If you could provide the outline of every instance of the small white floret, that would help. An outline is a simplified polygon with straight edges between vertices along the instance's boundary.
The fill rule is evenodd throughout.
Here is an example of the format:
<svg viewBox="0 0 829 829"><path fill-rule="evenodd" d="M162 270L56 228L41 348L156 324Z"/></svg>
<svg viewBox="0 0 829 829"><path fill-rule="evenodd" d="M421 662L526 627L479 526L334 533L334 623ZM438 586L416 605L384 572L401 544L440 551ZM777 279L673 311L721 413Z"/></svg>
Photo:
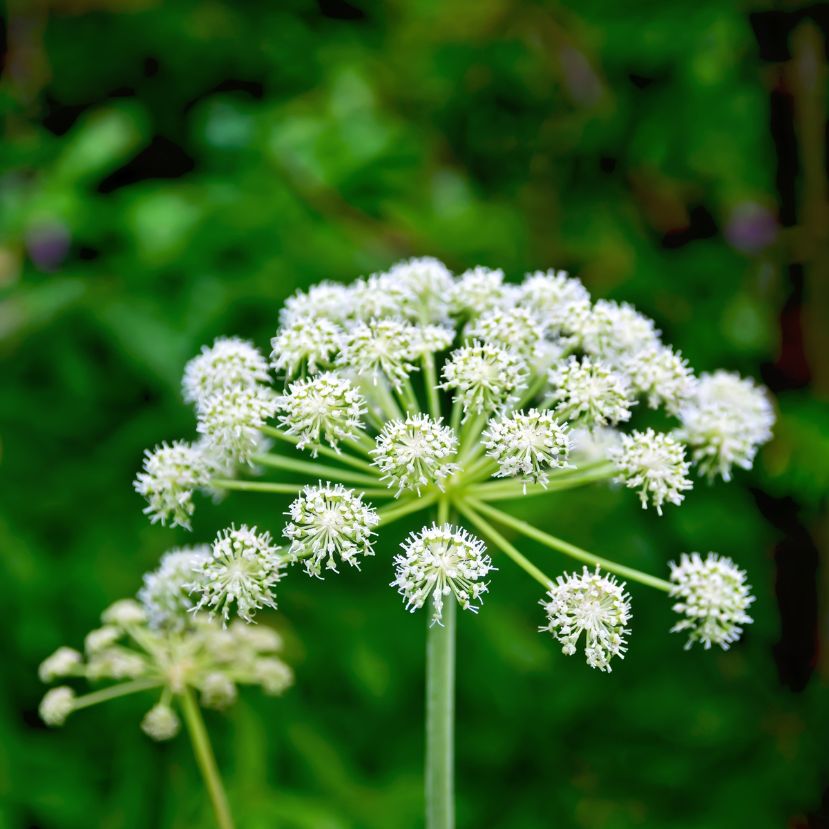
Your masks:
<svg viewBox="0 0 829 829"><path fill-rule="evenodd" d="M624 658L631 614L630 597L625 591L625 583L618 583L614 577L602 574L598 566L593 572L585 566L582 572L559 576L547 594L547 599L540 602L547 616L548 623L539 629L552 634L561 645L564 655L572 655L576 653L580 638L584 635L584 652L588 666L607 672L612 670L612 657Z"/></svg>
<svg viewBox="0 0 829 829"><path fill-rule="evenodd" d="M150 627L157 630L162 629L174 631L181 631L191 623L194 602L191 596L192 586L204 564L209 561L211 554L210 545L199 545L194 547L178 548L173 549L164 554L157 569L144 575L143 585L137 596L145 609Z"/></svg>
<svg viewBox="0 0 829 829"><path fill-rule="evenodd" d="M289 510L290 522L286 525L283 534L290 542L288 553L292 561L303 560L308 574L321 578L323 567L337 573L337 560L359 568L359 557L374 555L372 539L380 519L375 509L364 502L359 494L339 484L327 483L308 487L291 505Z"/></svg>
<svg viewBox="0 0 829 829"><path fill-rule="evenodd" d="M679 564L670 563L672 588L670 595L678 600L672 609L685 617L671 628L671 632L687 632L689 636L685 648L689 648L696 642L700 642L707 649L716 644L725 650L740 637L743 625L751 623L753 619L745 612L754 600L746 580L746 573L737 567L731 559L710 552L704 560L696 551L690 555L682 554Z"/></svg>
<svg viewBox="0 0 829 829"><path fill-rule="evenodd" d="M355 438L361 431L367 404L363 396L350 380L332 372L327 372L311 378L299 380L291 384L287 393L280 398L278 404L280 414L278 419L286 432L298 438L297 448L303 449L309 444L318 444L325 442L336 450L341 441ZM317 455L316 449L312 449L312 454Z"/></svg>
<svg viewBox="0 0 829 829"><path fill-rule="evenodd" d="M187 402L198 403L215 392L237 385L246 386L269 382L268 364L261 352L250 342L234 337L216 339L211 347L204 346L200 354L188 362L185 368L182 384L184 397Z"/></svg>
<svg viewBox="0 0 829 829"><path fill-rule="evenodd" d="M690 445L694 462L702 473L710 478L720 475L726 481L730 480L733 467L750 469L760 446L770 440L775 417L773 408L765 390L750 379L725 371L719 371L701 375L690 399L679 413L682 424L678 435Z"/></svg>
<svg viewBox="0 0 829 829"><path fill-rule="evenodd" d="M443 425L441 420L436 421L424 414L408 415L405 420L388 421L377 438L375 448L370 451L374 463L382 474L382 479L399 494L405 490L413 490L420 494L421 489L432 484L442 488L444 480L459 468L453 461L458 451L458 436L451 427Z"/></svg>
<svg viewBox="0 0 829 829"><path fill-rule="evenodd" d="M479 609L482 595L487 591L488 583L484 580L493 568L483 542L462 528L446 524L441 526L433 525L410 535L402 545L403 553L395 556L396 577L392 584L405 599L407 609L413 612L422 607L431 596L433 606L432 623L441 623L445 598L453 593L461 608L475 612Z"/></svg>
<svg viewBox="0 0 829 829"><path fill-rule="evenodd" d="M190 528L190 519L194 511L192 497L195 490L207 486L211 476L211 464L201 446L195 445L182 441L176 441L171 444L164 443L145 453L142 471L135 477L134 488L147 502L144 512L149 515L151 521Z"/></svg>
<svg viewBox="0 0 829 829"><path fill-rule="evenodd" d="M527 362L512 350L490 343L473 342L457 349L451 353L442 370L443 382L440 387L452 391L455 399L463 408L466 415L494 412L508 402L513 394L526 386L528 375Z"/></svg>
<svg viewBox="0 0 829 829"><path fill-rule="evenodd" d="M49 683L56 679L74 675L82 666L82 656L77 650L67 647L60 647L39 665L38 676L42 682Z"/></svg>
<svg viewBox="0 0 829 829"><path fill-rule="evenodd" d="M58 727L63 725L68 717L73 712L76 695L72 688L65 686L59 686L48 691L44 696L39 707L39 714L44 723L51 727Z"/></svg>
<svg viewBox="0 0 829 829"><path fill-rule="evenodd" d="M572 356L564 365L551 370L549 377L552 387L550 403L555 405L559 418L590 427L614 425L629 420L634 402L632 390L625 374L616 371L605 363L585 357L580 360Z"/></svg>
<svg viewBox="0 0 829 829"><path fill-rule="evenodd" d="M342 346L344 331L339 325L324 317L300 317L281 327L271 341L271 362L278 374L291 378L296 376L305 369L312 374L332 366Z"/></svg>
<svg viewBox="0 0 829 829"><path fill-rule="evenodd" d="M235 387L217 393L206 399L200 407L198 415L197 428L210 452L227 459L228 463L247 463L262 447L261 429L275 414L279 398L270 387L254 386L250 387Z"/></svg>
<svg viewBox="0 0 829 829"><path fill-rule="evenodd" d="M415 329L410 323L391 319L357 323L346 332L343 348L338 360L340 366L350 369L358 376L368 378L375 384L384 376L392 386L399 387L416 368L413 362L417 355L415 351L416 337Z"/></svg>
<svg viewBox="0 0 829 829"><path fill-rule="evenodd" d="M684 492L692 488L692 483L688 475L689 463L685 460L685 447L671 435L656 432L650 428L643 432L635 431L629 435L622 435L620 446L611 452L611 458L620 472L619 480L630 488L638 490L643 509L651 503L661 516L663 503L678 505L684 500Z"/></svg>
<svg viewBox="0 0 829 829"><path fill-rule="evenodd" d="M273 590L283 575L285 565L277 546L273 544L269 533L258 533L256 529L243 525L239 528L231 527L220 532L213 544L210 557L198 565L193 587L199 598L193 611L205 610L212 614L218 614L227 622L234 606L239 617L247 622L251 621L256 611L264 607L276 608L276 601Z"/></svg>
<svg viewBox="0 0 829 829"><path fill-rule="evenodd" d="M147 736L156 741L166 741L176 736L180 729L180 722L178 717L171 707L164 703L158 703L146 713L141 723L141 728Z"/></svg>
<svg viewBox="0 0 829 829"><path fill-rule="evenodd" d="M569 431L566 426L560 423L552 412L529 409L491 420L482 435L481 441L487 450L486 454L497 462L499 467L496 477L521 477L524 481L546 485L549 479L548 472L554 469L560 469L568 466L567 460L571 446Z"/></svg>

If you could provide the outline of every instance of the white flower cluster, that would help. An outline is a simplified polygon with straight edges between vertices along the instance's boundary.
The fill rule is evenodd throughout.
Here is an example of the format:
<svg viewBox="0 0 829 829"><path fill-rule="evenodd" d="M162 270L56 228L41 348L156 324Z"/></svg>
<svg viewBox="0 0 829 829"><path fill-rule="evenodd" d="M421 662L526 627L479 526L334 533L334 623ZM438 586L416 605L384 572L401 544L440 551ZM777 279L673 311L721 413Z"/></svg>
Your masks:
<svg viewBox="0 0 829 829"><path fill-rule="evenodd" d="M373 555L372 538L375 534L373 528L380 522L376 510L364 503L361 496L339 484L327 483L312 487L306 487L301 496L292 503L289 511L290 521L285 528L283 534L290 542L288 553L292 561L303 560L308 574L321 578L323 563L327 569L337 573L337 559L359 569L359 557Z"/></svg>
<svg viewBox="0 0 829 829"><path fill-rule="evenodd" d="M236 489L291 495L283 552L264 534L244 526L224 531L208 551L171 553L146 580L141 596L152 630L174 631L197 611L250 620L258 608L275 606L274 590L288 563L301 561L311 577L337 571L342 561L357 568L374 551L380 526L439 504L439 523L411 536L397 559L395 583L411 609L432 600L437 619L449 594L470 610L479 605L491 564L479 540L444 521L453 507L487 537L486 503L525 494L534 496L615 478L657 512L682 502L692 487L691 469L728 480L734 468L750 468L760 446L770 439L774 413L766 393L752 381L724 371L695 377L684 357L665 343L655 323L626 303L592 299L584 285L561 270L535 271L514 285L501 270L477 266L455 276L438 260L426 257L403 262L345 285L326 281L291 296L280 313L269 360L251 343L235 338L218 339L185 366L184 397L196 407L198 441L163 444L148 454L135 485L152 520L190 527L196 492L218 493ZM611 657L623 655L630 609L626 592L609 576L589 571L560 578L546 603L550 630L570 653L584 631L588 664L608 671ZM289 480L239 481L240 475L279 469ZM512 557L546 585L549 580L519 554ZM372 499L390 501L378 511ZM718 641L706 626L705 641Z"/></svg>
<svg viewBox="0 0 829 829"><path fill-rule="evenodd" d="M382 476L381 480L385 481L399 493L405 490L413 490L420 495L422 488L432 484L442 487L444 479L457 470L457 464L451 462L458 450L458 438L453 429L433 420L427 415L419 413L402 420L391 420L386 423L376 440L376 445L371 454Z"/></svg>
<svg viewBox="0 0 829 829"><path fill-rule="evenodd" d="M142 472L137 475L134 485L136 491L148 501L144 511L153 522L169 523L190 528L190 519L194 511L192 497L195 490L207 487L211 478L212 469L207 456L198 445L189 444L183 441L176 441L169 445L164 443L152 450L146 450Z"/></svg>
<svg viewBox="0 0 829 829"><path fill-rule="evenodd" d="M611 576L603 575L597 565L594 572L585 567L581 574L567 574L561 575L547 593L548 601L541 601L549 623L540 630L549 632L561 643L563 654L575 655L580 638L584 635L584 652L588 666L607 672L612 671L611 658L616 657L623 658L626 651L626 637L629 632L628 624L631 617L630 598L625 591L625 584L620 584Z"/></svg>
<svg viewBox="0 0 829 829"><path fill-rule="evenodd" d="M661 516L664 502L679 505L683 500L685 491L691 489L693 485L688 475L690 465L685 459L685 447L669 434L659 433L650 428L645 431L622 435L620 445L609 454L620 471L622 481L629 488L638 489L643 509L651 502Z"/></svg>
<svg viewBox="0 0 829 829"><path fill-rule="evenodd" d="M189 589L199 596L193 612L205 609L211 613L219 613L226 622L233 606L241 619L250 622L257 610L263 607L276 608L273 588L284 575L285 562L278 547L273 544L269 532L259 533L255 527L250 528L244 525L238 528L232 527L221 532L213 543L210 556L199 561Z"/></svg>
<svg viewBox="0 0 829 829"><path fill-rule="evenodd" d="M568 429L558 421L555 414L548 410L529 409L491 420L481 439L488 453L498 464L497 477L522 477L524 481L546 485L550 470L566 468L571 445Z"/></svg>
<svg viewBox="0 0 829 829"><path fill-rule="evenodd" d="M290 385L288 393L279 399L278 408L281 413L278 418L287 434L298 437L297 447L301 450L311 444L313 457L318 455L316 447L323 441L336 450L340 442L355 438L363 427L363 419L366 412L366 401L359 391L348 379L330 371L312 377L296 381Z"/></svg>
<svg viewBox="0 0 829 829"><path fill-rule="evenodd" d="M747 469L751 468L758 448L771 438L771 430L775 419L773 409L766 392L751 380L726 371L718 371L711 374L703 374L697 383L692 396L680 411L682 425L678 432L679 437L691 446L693 459L702 473L712 478L719 475L728 482L733 466Z"/></svg>
<svg viewBox="0 0 829 829"><path fill-rule="evenodd" d="M154 740L168 740L178 733L181 724L171 701L191 689L200 693L202 705L208 708L224 709L236 701L238 685L258 685L267 694L282 694L293 682L292 671L279 656L282 640L275 631L259 625L254 628L236 620L227 629L205 616L189 614L174 628L167 624L149 626L149 615L158 609L154 604L146 606L146 583L142 602L126 599L115 603L102 616L105 625L86 636L85 656L71 648L61 647L41 664L39 674L43 682L74 678L97 682L104 680L113 681L111 697L143 690L161 692L161 700L150 708L141 723L141 729ZM40 716L48 726L61 726L74 711L101 701L99 692L80 697L68 684L48 690L41 703ZM174 556L180 556L184 551L169 552L156 574L160 578ZM174 581L180 588L180 576L176 573Z"/></svg>
<svg viewBox="0 0 829 829"><path fill-rule="evenodd" d="M488 583L484 580L493 568L483 542L462 528L446 524L441 526L433 525L413 534L401 545L405 553L395 556L396 575L392 583L406 600L406 607L412 611L421 608L431 595L433 607L432 623L441 623L444 601L452 593L462 608L476 612L481 595L487 591Z"/></svg>
<svg viewBox="0 0 829 829"><path fill-rule="evenodd" d="M461 406L465 414L490 414L504 407L515 393L525 387L528 375L527 363L519 354L498 344L473 341L452 353L443 368L443 389L451 391L457 404Z"/></svg>
<svg viewBox="0 0 829 829"><path fill-rule="evenodd" d="M250 343L237 338L218 338L212 347L203 347L201 354L190 361L185 368L182 384L184 398L187 402L199 404L218 392L236 386L249 387L261 383L266 383L270 380L267 362L261 353Z"/></svg>
<svg viewBox="0 0 829 829"><path fill-rule="evenodd" d="M743 625L753 622L746 610L754 600L746 582L746 574L729 559L710 552L704 560L698 553L682 554L679 564L670 563L672 588L670 595L678 599L673 608L675 612L682 614L684 618L672 627L672 632L687 632L689 636L685 649L700 641L707 650L714 644L726 649L741 636Z"/></svg>
<svg viewBox="0 0 829 829"><path fill-rule="evenodd" d="M173 631L180 631L188 625L191 619L194 602L191 597L197 574L209 560L211 556L211 549L207 544L193 547L177 548L169 551L163 556L157 569L145 575L138 597L146 613L149 626L157 630L165 629Z"/></svg>

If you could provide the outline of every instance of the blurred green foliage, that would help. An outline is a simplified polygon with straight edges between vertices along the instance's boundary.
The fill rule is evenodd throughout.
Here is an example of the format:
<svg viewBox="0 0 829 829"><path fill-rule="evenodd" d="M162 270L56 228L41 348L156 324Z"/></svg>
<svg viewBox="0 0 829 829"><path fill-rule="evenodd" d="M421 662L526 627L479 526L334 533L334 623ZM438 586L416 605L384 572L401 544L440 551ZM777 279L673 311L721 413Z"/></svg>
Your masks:
<svg viewBox="0 0 829 829"><path fill-rule="evenodd" d="M727 0L619 5L605 0L352 3L83 0L10 6L7 67L1 99L6 129L0 178L0 325L2 461L0 592L7 625L2 641L7 680L0 691L0 826L73 828L211 827L211 816L185 739L157 747L140 734L138 720L152 700L129 699L81 713L58 732L45 730L37 720L37 663L60 643L77 645L108 602L133 592L164 550L189 536L149 525L130 486L144 447L194 429L177 387L185 359L219 333L242 334L266 346L284 297L321 278L350 279L412 254L434 254L458 270L478 263L503 267L516 279L529 269L564 266L582 277L593 293L636 302L701 371L723 365L753 375L780 355L780 313L790 293L775 216L774 150L768 131L768 95L745 5ZM774 654L786 656L775 595L775 546L786 532L760 506L788 502L807 539L818 535L829 484L827 403L803 388L781 395L778 436L755 471L730 486L702 486L660 521L624 493L599 490L562 495L542 518L558 535L656 573L683 550L719 550L748 568L756 590L755 623L741 645L727 654L682 651L665 598L637 589L630 656L609 677L591 671L535 632L541 617L536 586L503 565L480 618L462 619L459 648L458 757L460 828L797 827L818 810L827 775L825 682L812 676L810 631L794 642L805 681L783 681ZM271 621L286 634L298 685L281 701L247 694L229 716L208 718L241 828L404 829L421 825L423 618L406 615L388 583L390 546L358 573L316 583L294 578ZM286 503L251 495L198 511L194 538L205 541L232 519L278 529ZM529 543L522 549L554 571L566 562ZM808 605L817 589L807 555L802 601Z"/></svg>

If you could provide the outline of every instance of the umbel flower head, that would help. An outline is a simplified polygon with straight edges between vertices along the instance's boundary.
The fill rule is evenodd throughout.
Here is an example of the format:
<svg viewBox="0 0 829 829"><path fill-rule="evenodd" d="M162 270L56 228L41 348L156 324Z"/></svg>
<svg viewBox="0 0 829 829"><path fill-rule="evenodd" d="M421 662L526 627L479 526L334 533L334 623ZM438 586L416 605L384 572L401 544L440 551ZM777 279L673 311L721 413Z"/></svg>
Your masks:
<svg viewBox="0 0 829 829"><path fill-rule="evenodd" d="M458 467L452 460L457 453L458 443L457 436L452 428L432 419L427 415L420 413L401 420L388 421L377 438L376 447L370 452L382 476L381 480L387 481L400 492L404 490L415 490L419 495L423 488L431 484L441 487L445 478L452 474Z"/></svg>
<svg viewBox="0 0 829 829"><path fill-rule="evenodd" d="M198 563L190 588L199 597L193 611L205 610L211 613L218 613L227 621L233 606L241 618L250 623L255 612L263 607L276 608L276 602L272 591L277 582L283 577L285 563L280 554L280 548L273 545L270 534L242 525L238 529L234 527L220 532L213 544L210 556Z"/></svg>
<svg viewBox="0 0 829 829"><path fill-rule="evenodd" d="M615 426L630 419L631 409L635 402L627 375L613 370L608 364L585 357L581 360L571 356L567 362L551 370L550 381L553 388L550 401L561 419L591 427L600 426Z"/></svg>
<svg viewBox="0 0 829 829"><path fill-rule="evenodd" d="M249 461L262 446L261 428L274 416L278 405L278 397L270 387L258 386L235 386L218 392L203 400L199 407L197 428L209 450L217 457L223 458L228 463Z"/></svg>
<svg viewBox="0 0 829 829"><path fill-rule="evenodd" d="M195 490L207 486L211 477L212 467L202 447L182 441L175 441L171 444L163 443L152 450L146 450L143 468L138 474L134 483L135 490L147 500L144 512L149 515L152 522L190 527L190 518L194 510L192 497Z"/></svg>
<svg viewBox="0 0 829 829"><path fill-rule="evenodd" d="M550 470L565 468L571 445L568 429L560 424L553 412L531 409L526 412L517 412L507 416L492 419L482 436L482 442L487 450L487 455L498 463L497 477L520 477L525 481L547 485Z"/></svg>
<svg viewBox="0 0 829 829"><path fill-rule="evenodd" d="M90 694L79 696L71 686L64 685L48 690L40 705L40 716L48 726L61 726L72 713L104 700L139 692L151 692L160 696L141 721L141 729L154 740L169 740L179 732L180 722L174 703L180 696L191 691L200 694L204 707L226 708L236 700L238 685L258 685L266 694L282 694L292 683L292 671L279 657L281 639L275 631L260 625L254 629L237 621L226 628L207 617L190 614L183 624L175 629L147 625L154 609L130 599L117 602L104 613L106 637L100 635L86 636L95 646L85 657L73 649L61 647L41 664L40 675L44 682L70 678L111 684ZM116 628L112 623L119 618L125 625ZM132 665L132 670L125 672L124 665Z"/></svg>
<svg viewBox="0 0 829 829"><path fill-rule="evenodd" d="M538 271L527 275L520 289L520 301L522 305L534 311L542 318L549 329L556 330L564 334L572 334L585 324L591 308L589 293L579 280L571 277L564 271L550 270L546 272Z"/></svg>
<svg viewBox="0 0 829 829"><path fill-rule="evenodd" d="M466 414L492 413L504 406L514 393L524 387L528 374L526 362L520 355L498 344L475 341L452 352L443 369L443 388L452 392L456 400Z"/></svg>
<svg viewBox="0 0 829 829"><path fill-rule="evenodd" d="M191 596L197 575L211 558L211 549L207 544L192 547L176 548L164 554L157 569L145 575L138 597L143 606L149 626L154 629L182 630L189 625L194 605L194 601Z"/></svg>
<svg viewBox="0 0 829 829"><path fill-rule="evenodd" d="M268 364L261 352L250 342L232 337L230 338L218 338L211 347L204 346L201 353L186 365L182 382L183 396L186 401L197 404L219 391L236 386L247 387L269 382Z"/></svg>
<svg viewBox="0 0 829 829"><path fill-rule="evenodd" d="M337 559L359 569L359 557L373 555L372 538L375 534L373 528L380 522L376 510L364 503L361 496L339 484L326 483L313 487L306 487L301 495L291 504L289 512L290 521L286 526L283 534L290 542L288 553L292 561L303 560L307 571L311 575L321 578L323 565L329 570L337 572Z"/></svg>
<svg viewBox="0 0 829 829"><path fill-rule="evenodd" d="M271 362L276 372L289 378L296 376L304 368L312 374L332 366L334 358L342 346L343 332L341 327L323 315L319 317L300 315L291 319L276 335L271 341Z"/></svg>
<svg viewBox="0 0 829 829"><path fill-rule="evenodd" d="M395 578L392 584L405 599L407 608L411 611L421 608L431 596L433 606L432 623L440 623L446 597L452 594L463 609L477 612L482 594L487 591L488 582L483 581L493 568L483 542L462 528L445 524L440 526L434 525L412 534L402 545L404 553L395 557Z"/></svg>
<svg viewBox="0 0 829 829"><path fill-rule="evenodd" d="M290 385L288 393L281 397L278 402L279 420L287 434L298 437L297 447L301 450L310 445L312 454L316 457L317 451L315 446L323 442L336 449L341 441L356 438L363 427L363 418L366 412L366 402L356 387L348 379L331 372L325 372L314 377L298 380Z"/></svg>
<svg viewBox="0 0 829 829"><path fill-rule="evenodd" d="M409 323L390 319L356 323L346 334L338 361L339 365L349 368L359 375L369 376L375 385L382 377L397 389L416 368L413 362L415 355L416 335L415 328Z"/></svg>
<svg viewBox="0 0 829 829"><path fill-rule="evenodd" d="M580 280L554 269L529 273L520 284L509 281L501 269L477 266L455 276L438 260L426 257L404 261L346 285L328 281L293 294L279 313L268 367L255 345L240 339L219 339L185 368L185 395L196 403L198 443L163 444L148 456L136 482L152 520L190 526L198 494L255 491L284 499L271 514L286 514L283 551L264 533L243 527L225 530L194 568L186 557L169 557L147 580L142 594L150 628L168 633L198 612L250 621L259 608L275 606L274 592L289 563L300 562L315 577L340 571L342 563L365 568L384 565L384 527L406 518L417 528L395 560L395 582L412 610L430 601L438 618L448 600L477 608L491 563L478 536L554 593L544 603L555 608L548 628L569 652L583 637L589 663L604 670L624 652L630 608L626 592L606 572L668 592L672 583L581 549L511 514L510 502L522 497L549 498L566 489L621 482L657 513L681 505L692 489L691 470L728 479L735 467L750 467L760 446L770 438L774 412L765 392L751 380L720 370L695 377L687 361L664 340L655 322L628 304L592 298ZM582 561L603 566L556 580L536 566L499 526ZM122 652L121 639L103 628L91 637L98 670L140 675L143 666ZM55 661L51 671L76 670L67 655ZM218 678L210 686L216 699L231 696ZM281 672L274 666L267 681L279 685Z"/></svg>
<svg viewBox="0 0 829 829"><path fill-rule="evenodd" d="M749 379L724 371L718 371L711 374L703 374L695 386L693 394L680 413L682 425L677 435L691 446L694 461L702 473L710 478L720 475L726 481L730 480L733 466L750 469L758 448L770 439L774 413L766 392Z"/></svg>
<svg viewBox="0 0 829 829"><path fill-rule="evenodd" d="M679 564L670 563L671 575L671 595L678 600L672 608L684 618L672 627L672 632L687 632L689 637L685 647L689 648L696 642L700 642L707 650L714 644L726 649L741 636L743 625L751 623L753 619L745 612L755 598L749 592L745 573L729 559L710 552L704 560L698 553L682 554Z"/></svg>
<svg viewBox="0 0 829 829"><path fill-rule="evenodd" d="M549 632L561 643L563 654L572 655L576 653L580 638L584 635L584 651L587 663L591 667L608 672L612 670L611 659L615 657L624 658L629 621L631 617L630 598L625 591L625 584L620 584L611 576L603 575L597 565L593 572L585 566L581 574L563 574L547 592L548 600L542 602L549 623L540 630Z"/></svg>
<svg viewBox="0 0 829 829"><path fill-rule="evenodd" d="M651 502L661 516L663 503L680 504L684 498L684 491L692 489L692 483L688 477L689 465L685 458L685 450L682 444L669 435L648 429L644 432L634 432L629 435L622 435L620 446L612 452L613 459L620 471L620 479L628 488L638 489L643 509Z"/></svg>

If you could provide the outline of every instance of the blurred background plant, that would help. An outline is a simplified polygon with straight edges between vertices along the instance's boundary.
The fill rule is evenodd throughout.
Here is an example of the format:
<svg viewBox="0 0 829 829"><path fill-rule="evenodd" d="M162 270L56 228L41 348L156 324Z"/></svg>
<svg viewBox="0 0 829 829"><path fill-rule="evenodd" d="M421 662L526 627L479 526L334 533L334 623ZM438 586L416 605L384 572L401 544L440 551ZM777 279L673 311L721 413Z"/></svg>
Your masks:
<svg viewBox="0 0 829 829"><path fill-rule="evenodd" d="M607 0L508 3L504 0L371 4L350 0L269 4L220 0L21 0L6 7L4 67L0 92L5 137L0 163L0 476L0 596L8 618L2 646L7 679L0 694L0 825L49 829L211 826L210 813L185 744L158 747L131 726L144 704L128 699L86 712L57 733L39 723L37 664L62 642L79 641L110 601L138 590L141 577L174 542L205 541L237 515L224 505L198 516L194 537L148 525L130 485L145 446L191 427L178 387L185 360L217 334L254 333L265 348L282 301L299 286L376 271L407 255L436 255L458 270L483 262L512 274L553 266L571 269L596 294L634 302L701 371L721 366L763 378L779 398L777 437L738 486L697 486L685 506L656 522L621 491L567 493L542 518L556 534L654 573L690 547L728 554L748 571L758 598L746 640L729 653L683 652L666 603L646 592L638 597L635 645L612 676L599 675L540 636L522 611L538 599L532 584L505 567L483 613L460 629L458 753L461 827L820 827L829 825L827 681L829 433L829 259L825 161L827 7L724 0L620 6ZM207 717L240 827L417 827L421 811L422 619L402 613L380 551L372 566L316 585L297 580L268 621L281 631L298 683L279 703L245 693L230 714ZM249 498L244 521L277 529L271 498ZM521 549L538 558L555 556L527 543Z"/></svg>

